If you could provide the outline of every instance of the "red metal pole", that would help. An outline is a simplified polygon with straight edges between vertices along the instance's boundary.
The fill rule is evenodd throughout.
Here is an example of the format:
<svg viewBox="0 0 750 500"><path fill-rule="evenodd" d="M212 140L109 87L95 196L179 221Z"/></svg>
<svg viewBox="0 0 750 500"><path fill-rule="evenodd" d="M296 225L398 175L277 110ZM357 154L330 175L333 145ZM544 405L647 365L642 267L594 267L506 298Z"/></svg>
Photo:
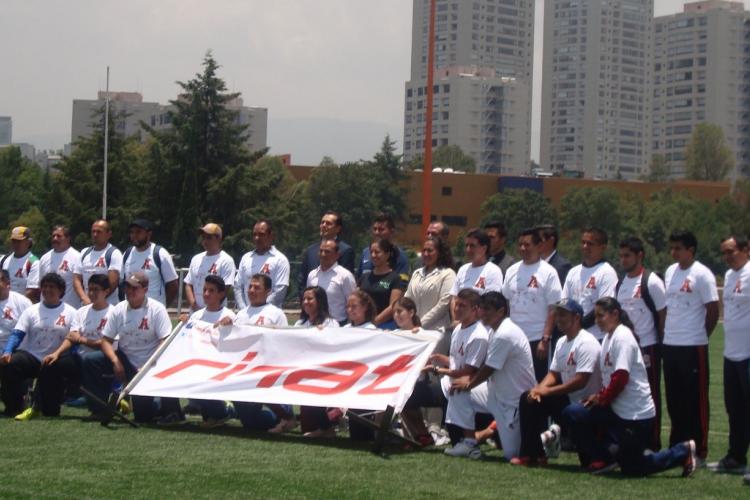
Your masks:
<svg viewBox="0 0 750 500"><path fill-rule="evenodd" d="M432 191L432 136L433 114L433 95L435 56L435 22L436 0L430 0L430 9L428 43L428 56L427 99L425 117L423 183L422 234L426 234L427 228L431 221Z"/></svg>

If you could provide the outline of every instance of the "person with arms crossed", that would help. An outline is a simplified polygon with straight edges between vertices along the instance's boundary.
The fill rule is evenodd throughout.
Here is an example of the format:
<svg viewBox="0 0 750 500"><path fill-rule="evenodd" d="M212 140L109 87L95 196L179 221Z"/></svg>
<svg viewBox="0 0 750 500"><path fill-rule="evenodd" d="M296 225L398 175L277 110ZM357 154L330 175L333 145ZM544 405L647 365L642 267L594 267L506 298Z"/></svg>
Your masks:
<svg viewBox="0 0 750 500"><path fill-rule="evenodd" d="M78 370L75 362L71 356L64 356L52 365L46 358L59 347L69 332L76 310L61 299L65 293L65 280L55 273L47 273L40 281L42 301L25 309L19 318L4 347L0 362L3 366L0 391L7 416L15 416L16 420L25 421L43 414L45 416L59 416L66 379L77 379ZM37 377L37 388L34 399L28 409L23 409L23 398L27 391L26 380Z"/></svg>
<svg viewBox="0 0 750 500"><path fill-rule="evenodd" d="M651 440L655 410L644 363L630 320L615 298L606 297L596 301L595 314L598 326L605 333L599 362L603 389L591 395L582 403L571 404L563 410L563 418L571 423L575 432L581 464L594 473L602 473L613 469L619 464L623 474L633 476L645 476L679 466L683 467L683 478L692 475L697 465L696 446L693 440L677 443L670 448L656 452L646 452ZM604 433L598 431L601 426Z"/></svg>
<svg viewBox="0 0 750 500"><path fill-rule="evenodd" d="M253 234L254 250L247 253L241 258L236 277L235 283L237 310L247 307L247 290L250 277L259 273L269 275L273 284L273 290L268 299L269 303L281 308L286 297L289 285L290 264L286 256L273 245L275 234L270 221L263 219L256 222L253 228Z"/></svg>
<svg viewBox="0 0 750 500"><path fill-rule="evenodd" d="M306 287L319 286L326 290L331 316L342 324L347 320L346 304L349 297L356 287L355 279L351 272L337 263L340 257L339 244L336 240L327 239L322 241L319 247L319 266L311 271L307 278Z"/></svg>
<svg viewBox="0 0 750 500"><path fill-rule="evenodd" d="M580 304L584 311L582 326L586 329L600 341L603 339L604 335L595 323L594 316L594 306L597 300L604 297L615 297L618 279L616 271L604 258L607 249L608 239L606 232L599 228L587 227L582 232L581 243L583 262L570 270L563 285L562 298L571 298Z"/></svg>
<svg viewBox="0 0 750 500"><path fill-rule="evenodd" d="M223 235L221 227L214 223L208 223L199 229L201 241L204 251L192 257L187 275L184 279L185 287L185 295L191 311L197 311L206 307L203 298L203 284L208 276L220 276L223 283L233 283L236 269L233 258L221 249ZM223 285L224 293L225 298L227 285Z"/></svg>
<svg viewBox="0 0 750 500"><path fill-rule="evenodd" d="M110 284L108 288L108 302L112 305L116 305L119 301L119 294L120 272L122 268L122 252L110 243L112 235L111 227L108 221L100 219L92 224L91 230L92 246L85 248L81 251L81 263L78 271L74 273L74 282L77 290L82 288L86 297L81 299L83 305L88 305L90 301L87 287L91 276L97 274L103 274L108 277Z"/></svg>
<svg viewBox="0 0 750 500"><path fill-rule="evenodd" d="M30 228L23 226L17 226L12 229L10 237L11 253L0 258L0 268L9 272L11 283L11 290L24 295L34 302L38 301L39 293L39 258L30 250L33 244Z"/></svg>
<svg viewBox="0 0 750 500"><path fill-rule="evenodd" d="M536 229L526 229L520 234L518 240L519 253L522 259L511 266L506 273L503 288L503 295L507 298L510 308L510 317L523 331L526 335L533 353L535 377L537 381L541 381L547 373L549 347L554 326L554 305L560 300L561 286L555 269L542 259L539 250L540 240Z"/></svg>
<svg viewBox="0 0 750 500"><path fill-rule="evenodd" d="M666 314L666 293L663 281L654 273L644 268L643 264L645 253L643 242L639 238L631 237L622 241L619 246L620 265L625 274L616 287L616 298L628 315L635 328L634 332L637 337L646 368L656 411L651 442L649 448L654 451L661 449L661 345Z"/></svg>
<svg viewBox="0 0 750 500"><path fill-rule="evenodd" d="M662 350L664 379L668 413L672 423L669 441L670 446L692 439L696 442L698 456L703 466L708 450L709 402L708 395L709 372L708 367L708 340L718 321L719 316L718 293L714 274L704 265L696 260L697 240L690 231L676 231L669 236L670 253L676 262L668 268L665 274L666 300L667 307Z"/></svg>
<svg viewBox="0 0 750 500"><path fill-rule="evenodd" d="M512 459L511 463L517 465L528 465L545 464L547 458L557 458L561 449L561 426L563 410L572 403L581 402L599 390L601 381L599 369L600 344L592 335L581 327L583 310L579 304L571 299L564 299L555 305L555 321L563 336L557 344L549 371L543 380L520 398L519 412L522 437L519 456ZM545 433L550 416L554 422Z"/></svg>
<svg viewBox="0 0 750 500"><path fill-rule="evenodd" d="M82 300L87 299L84 289L75 282L74 275L80 272L80 253L71 246L71 233L68 227L61 225L57 225L52 228L51 241L52 249L43 255L39 262L39 272L42 277L51 272L58 274L64 279L66 286L66 292L63 300L75 308L80 307Z"/></svg>
<svg viewBox="0 0 750 500"><path fill-rule="evenodd" d="M153 230L153 226L150 221L143 219L136 219L128 227L130 240L132 244L123 254L123 266L121 276L128 277L137 272L143 272L148 278L149 287L148 292L149 297L160 302L164 305L171 304L177 296L179 287L178 278L171 256L167 250L151 241Z"/></svg>

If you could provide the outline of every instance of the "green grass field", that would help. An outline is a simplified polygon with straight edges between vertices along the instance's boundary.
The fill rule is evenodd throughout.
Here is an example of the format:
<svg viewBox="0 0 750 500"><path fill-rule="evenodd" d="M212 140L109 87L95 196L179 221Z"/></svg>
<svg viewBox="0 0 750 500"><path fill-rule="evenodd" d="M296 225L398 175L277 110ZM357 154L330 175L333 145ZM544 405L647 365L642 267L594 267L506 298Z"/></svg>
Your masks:
<svg viewBox="0 0 750 500"><path fill-rule="evenodd" d="M295 433L283 436L247 434L236 424L210 431L201 430L194 416L186 426L133 429L117 423L107 428L78 420L85 411L67 408L59 419L42 418L24 423L0 418L0 498L246 498L250 497L295 498L498 498L502 497L585 498L750 498L750 487L742 485L742 476L718 475L700 469L692 479L680 478L681 468L643 479L626 479L616 472L598 478L579 471L575 454L565 453L545 469L517 468L500 462L500 451L487 448L484 462L448 458L438 449L405 453L389 447L387 457L374 456L366 446L353 446L345 437L313 442ZM709 462L721 458L726 450L727 424L722 395L722 333L720 329L711 341L711 425ZM663 423L666 437L669 423L668 417Z"/></svg>

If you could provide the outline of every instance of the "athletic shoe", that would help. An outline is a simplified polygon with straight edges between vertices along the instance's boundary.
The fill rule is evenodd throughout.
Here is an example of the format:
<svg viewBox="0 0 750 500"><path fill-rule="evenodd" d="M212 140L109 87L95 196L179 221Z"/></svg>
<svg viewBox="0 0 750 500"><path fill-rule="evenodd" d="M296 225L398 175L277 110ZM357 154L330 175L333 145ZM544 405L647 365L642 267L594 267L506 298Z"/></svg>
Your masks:
<svg viewBox="0 0 750 500"><path fill-rule="evenodd" d="M268 430L269 433L276 434L282 433L290 431L295 428L298 424L295 419L280 419L277 425L272 428Z"/></svg>
<svg viewBox="0 0 750 500"><path fill-rule="evenodd" d="M85 397L81 396L82 397L68 399L63 403L67 406L74 407L83 407L87 405L87 401Z"/></svg>
<svg viewBox="0 0 750 500"><path fill-rule="evenodd" d="M555 458L559 457L561 450L561 440L560 442L561 430L558 424L552 424L547 431L543 432L540 436L545 454L549 458Z"/></svg>
<svg viewBox="0 0 750 500"><path fill-rule="evenodd" d="M119 403L118 408L121 413L125 415L129 414L131 412L131 408L129 403L126 399L122 399Z"/></svg>
<svg viewBox="0 0 750 500"><path fill-rule="evenodd" d="M225 425L229 419L229 417L219 418L220 419L213 418L209 418L201 422L200 428L205 429L211 429L219 427Z"/></svg>
<svg viewBox="0 0 750 500"><path fill-rule="evenodd" d="M594 461L589 464L587 469L591 474L598 475L606 473L615 470L619 465L615 462L608 463L604 461Z"/></svg>
<svg viewBox="0 0 750 500"><path fill-rule="evenodd" d="M32 407L30 407L14 417L16 421L28 421L34 418L41 416L41 411L37 410Z"/></svg>
<svg viewBox="0 0 750 500"><path fill-rule="evenodd" d="M309 438L332 438L336 436L336 432L335 428L331 427L326 429L316 429L316 430L304 433L303 436Z"/></svg>
<svg viewBox="0 0 750 500"><path fill-rule="evenodd" d="M745 469L745 473L743 477L743 480L744 484L750 486L750 468L746 468L748 469Z"/></svg>
<svg viewBox="0 0 750 500"><path fill-rule="evenodd" d="M178 425L182 424L186 422L185 416L181 414L176 412L172 412L167 415L162 417L157 421L157 425L164 426Z"/></svg>
<svg viewBox="0 0 750 500"><path fill-rule="evenodd" d="M477 443L475 442L469 444L465 438L455 445L444 450L444 454L454 457L466 457L475 460L482 459L482 453Z"/></svg>
<svg viewBox="0 0 750 500"><path fill-rule="evenodd" d="M688 455L684 463L682 477L690 477L695 471L698 464L698 459L696 455L696 446L694 440L690 440L682 444L684 444L688 449Z"/></svg>
<svg viewBox="0 0 750 500"><path fill-rule="evenodd" d="M726 456L717 462L709 463L707 466L708 469L714 472L721 473L743 473L745 470L745 464L742 464L733 458L728 456Z"/></svg>

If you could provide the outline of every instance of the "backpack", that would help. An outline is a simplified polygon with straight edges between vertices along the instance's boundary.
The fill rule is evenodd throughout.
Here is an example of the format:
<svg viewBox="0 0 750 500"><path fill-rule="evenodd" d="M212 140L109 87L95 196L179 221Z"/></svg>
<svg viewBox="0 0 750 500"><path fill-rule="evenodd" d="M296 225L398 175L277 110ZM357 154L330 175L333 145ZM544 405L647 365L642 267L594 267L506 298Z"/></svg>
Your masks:
<svg viewBox="0 0 750 500"><path fill-rule="evenodd" d="M641 296L642 299L653 316L654 324L657 331L657 338L659 337L658 333L659 327L659 315L652 297L648 288L648 282L652 273L652 272L644 268L642 273L640 286ZM616 288L615 299L620 291L619 290L624 279L624 278L619 279Z"/></svg>
<svg viewBox="0 0 750 500"><path fill-rule="evenodd" d="M115 249L114 245L110 247L105 253L105 261L108 269L111 263L111 259L113 252ZM93 246L84 249L81 256L81 264L85 259L93 250Z"/></svg>
<svg viewBox="0 0 750 500"><path fill-rule="evenodd" d="M157 267L162 281L164 280L162 273L162 264L160 255L161 245L155 244L152 251L152 260ZM126 277L122 275L118 290L119 300L125 300L125 281ZM123 255L123 270L124 270L128 259L134 247L130 245L125 251Z"/></svg>

